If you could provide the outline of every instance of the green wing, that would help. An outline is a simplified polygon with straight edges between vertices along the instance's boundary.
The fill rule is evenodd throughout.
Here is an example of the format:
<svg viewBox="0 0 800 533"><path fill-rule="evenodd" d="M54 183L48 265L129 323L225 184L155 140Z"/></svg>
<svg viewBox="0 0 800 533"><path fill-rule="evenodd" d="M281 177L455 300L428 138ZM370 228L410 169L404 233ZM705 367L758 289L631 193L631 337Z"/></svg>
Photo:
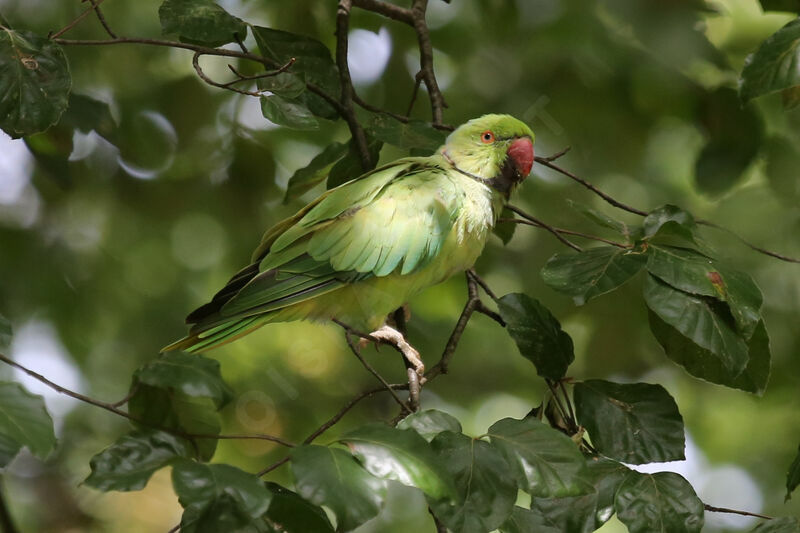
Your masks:
<svg viewBox="0 0 800 533"><path fill-rule="evenodd" d="M194 324L188 338L168 347L198 350L211 348L258 327L254 318L326 294L347 284L377 276L385 276L399 269L401 274L408 274L428 264L437 254L452 225L455 214L453 185L443 176L446 171L428 158L408 158L386 166L329 191L292 217L277 224L266 233L254 255L254 262L234 276L212 301L189 315L187 322Z"/></svg>

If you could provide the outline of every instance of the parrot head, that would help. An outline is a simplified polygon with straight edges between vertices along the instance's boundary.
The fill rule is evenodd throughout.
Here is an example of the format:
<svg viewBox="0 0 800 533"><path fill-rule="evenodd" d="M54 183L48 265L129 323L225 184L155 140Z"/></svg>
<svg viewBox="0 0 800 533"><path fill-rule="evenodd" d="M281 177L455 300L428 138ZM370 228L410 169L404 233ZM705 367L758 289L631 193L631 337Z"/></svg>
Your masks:
<svg viewBox="0 0 800 533"><path fill-rule="evenodd" d="M507 196L527 177L530 172L534 161L533 132L526 124L509 115L489 114L469 121L451 133L440 151L445 158L457 171L481 182Z"/></svg>

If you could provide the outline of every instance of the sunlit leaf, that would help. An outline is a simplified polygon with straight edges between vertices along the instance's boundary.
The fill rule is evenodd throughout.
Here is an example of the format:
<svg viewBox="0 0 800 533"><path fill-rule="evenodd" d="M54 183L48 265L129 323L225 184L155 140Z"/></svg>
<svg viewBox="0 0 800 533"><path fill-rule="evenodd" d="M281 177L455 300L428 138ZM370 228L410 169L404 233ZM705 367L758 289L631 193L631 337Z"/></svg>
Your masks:
<svg viewBox="0 0 800 533"><path fill-rule="evenodd" d="M441 462L454 479L459 494L454 502L443 500L429 500L429 504L434 513L450 530L465 533L482 533L493 530L505 522L511 513L517 497L517 486L507 462L498 449L483 441L450 431L443 431L431 443Z"/></svg>
<svg viewBox="0 0 800 533"><path fill-rule="evenodd" d="M219 361L202 356L178 352L167 352L147 363L135 372L134 376L140 383L164 389L173 389L189 396L210 398L218 408L224 406L232 397L233 393L229 386L222 380Z"/></svg>
<svg viewBox="0 0 800 533"><path fill-rule="evenodd" d="M733 376L739 375L747 365L749 357L747 343L736 333L734 320L725 304L709 297L692 295L674 288L649 274L645 280L644 295L647 306L664 321L689 339L695 344L715 355L724 368Z"/></svg>
<svg viewBox="0 0 800 533"><path fill-rule="evenodd" d="M776 91L800 85L800 18L791 21L765 40L754 54L748 57L742 70L739 89L740 98L745 102L753 98Z"/></svg>
<svg viewBox="0 0 800 533"><path fill-rule="evenodd" d="M798 453L788 469L786 485L787 491L785 501L789 500L793 491L800 485L800 447Z"/></svg>
<svg viewBox="0 0 800 533"><path fill-rule="evenodd" d="M535 496L550 497L573 495L585 492L587 488L581 478L585 468L583 456L576 445L569 437L534 418L519 419L505 418L492 425L488 432L492 445L500 450L508 462L521 489Z"/></svg>
<svg viewBox="0 0 800 533"><path fill-rule="evenodd" d="M0 437L0 467L5 466L24 445L35 455L43 459L47 457L54 448L56 443L52 420L46 408L43 397L32 394L19 384L11 382L0 382Z"/></svg>
<svg viewBox="0 0 800 533"><path fill-rule="evenodd" d="M278 125L285 126L290 128L303 130L316 129L319 127L319 123L312 112L302 103L297 100L290 100L276 94L260 97L262 113L265 118Z"/></svg>
<svg viewBox="0 0 800 533"><path fill-rule="evenodd" d="M460 422L454 417L444 412L433 409L418 411L406 417L397 424L397 428L402 429L412 429L429 442L440 433L444 431L450 431L456 433L461 433L462 429Z"/></svg>
<svg viewBox="0 0 800 533"><path fill-rule="evenodd" d="M311 160L308 165L299 169L290 177L284 199L284 203L303 194L326 179L330 170L334 163L346 154L348 150L348 146L342 143L334 142L328 146Z"/></svg>
<svg viewBox="0 0 800 533"><path fill-rule="evenodd" d="M597 296L613 291L636 275L644 266L646 258L641 252L610 246L602 246L575 253L559 253L550 258L541 271L542 278L548 286L573 297L576 305L580 305Z"/></svg>
<svg viewBox="0 0 800 533"><path fill-rule="evenodd" d="M272 494L258 477L227 464L215 464L207 465L184 459L175 460L172 472L172 480L174 489L184 510L181 525L181 533L206 533L238 530L259 521L270 505Z"/></svg>
<svg viewBox="0 0 800 533"><path fill-rule="evenodd" d="M386 494L386 482L369 473L346 451L335 448L311 445L297 447L292 452L291 466L294 477L297 492L313 504L330 508L336 516L338 529L345 531L350 531L377 515L383 505Z"/></svg>
<svg viewBox="0 0 800 533"><path fill-rule="evenodd" d="M243 41L247 35L247 25L240 19L229 14L221 7L211 0L165 0L158 10L163 34L178 34L182 41L206 45L214 47L235 41L235 33Z"/></svg>
<svg viewBox="0 0 800 533"><path fill-rule="evenodd" d="M152 474L178 457L191 457L194 449L187 440L165 432L151 429L142 429L123 436L110 446L92 458L90 462L91 472L85 481L88 486L104 491L116 490L121 491L140 490L146 485Z"/></svg>
<svg viewBox="0 0 800 533"><path fill-rule="evenodd" d="M452 478L440 462L428 443L413 430L403 430L389 427L379 423L374 423L359 428L344 435L340 440L348 446L364 465L367 470L379 478L394 480L406 485L416 487L432 498L437 499L454 497L456 493Z"/></svg>
<svg viewBox="0 0 800 533"><path fill-rule="evenodd" d="M669 472L662 472L654 474L645 474L631 471L618 488L615 499L615 506L618 518L627 526L630 533L671 533L678 532L693 533L701 531L704 521L704 506L689 483L680 475Z"/></svg>
<svg viewBox="0 0 800 533"><path fill-rule="evenodd" d="M682 418L674 400L662 386L643 383L621 384L600 380L588 380L574 384L574 396L578 422L588 430L593 445L601 454L629 464L639 464L680 460L684 459L685 438Z"/></svg>
<svg viewBox="0 0 800 533"><path fill-rule="evenodd" d="M27 31L15 31L0 24L0 128L13 138L24 136L43 131L58 121L67 106L71 83L71 78L66 58L60 46L51 40Z"/></svg>
<svg viewBox="0 0 800 533"><path fill-rule="evenodd" d="M267 518L276 524L280 524L282 533L333 533L334 530L323 509L313 505L295 493L274 483L267 483L267 488L272 494L271 502L267 514Z"/></svg>
<svg viewBox="0 0 800 533"><path fill-rule="evenodd" d="M574 360L573 343L568 334L562 330L559 322L540 302L524 294L514 293L503 296L498 302L499 311L506 324L506 328L523 356L533 362L540 376L555 380L563 378L570 363Z"/></svg>

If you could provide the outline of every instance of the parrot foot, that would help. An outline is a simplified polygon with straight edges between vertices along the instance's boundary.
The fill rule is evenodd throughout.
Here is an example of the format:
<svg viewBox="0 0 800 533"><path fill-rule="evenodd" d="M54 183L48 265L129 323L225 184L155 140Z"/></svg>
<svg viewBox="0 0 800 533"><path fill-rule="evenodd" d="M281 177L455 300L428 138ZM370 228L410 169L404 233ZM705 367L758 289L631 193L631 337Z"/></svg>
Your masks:
<svg viewBox="0 0 800 533"><path fill-rule="evenodd" d="M385 325L369 334L370 336L381 341L395 346L403 355L409 364L408 372L410 399L410 403L416 411L419 404L419 396L421 387L426 381L424 374L425 367L417 350L407 342L405 338L401 332L387 325Z"/></svg>

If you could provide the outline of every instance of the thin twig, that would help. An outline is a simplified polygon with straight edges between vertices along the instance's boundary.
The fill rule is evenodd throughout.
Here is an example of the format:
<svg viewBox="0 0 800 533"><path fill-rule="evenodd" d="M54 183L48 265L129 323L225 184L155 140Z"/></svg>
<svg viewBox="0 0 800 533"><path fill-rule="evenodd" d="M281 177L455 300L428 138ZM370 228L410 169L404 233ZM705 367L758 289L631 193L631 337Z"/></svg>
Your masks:
<svg viewBox="0 0 800 533"><path fill-rule="evenodd" d="M420 71L422 72L423 80L427 89L431 105L433 124L442 124L443 120L443 109L448 106L445 101L436 79L433 63L433 56L432 45L425 17L428 3L428 0L413 0L411 11L413 18L413 25L418 37L418 44L420 52Z"/></svg>
<svg viewBox="0 0 800 533"><path fill-rule="evenodd" d="M413 26L414 20L411 10L385 2L381 0L352 0L354 6L383 15L387 17L407 24Z"/></svg>
<svg viewBox="0 0 800 533"><path fill-rule="evenodd" d="M206 83L212 86L224 89L244 95L257 97L261 97L261 91L249 91L236 88L232 86L232 83L220 83L213 80L205 74L199 63L199 58L203 54L199 52L195 52L192 59L192 64L199 78ZM241 81L240 79L235 81Z"/></svg>
<svg viewBox="0 0 800 533"><path fill-rule="evenodd" d="M139 389L139 385L140 387L139 381L135 381L131 387L129 391L123 398L116 402L109 404L116 408L120 407L128 402L135 394Z"/></svg>
<svg viewBox="0 0 800 533"><path fill-rule="evenodd" d="M782 261L793 263L800 263L800 259L795 258L783 255L766 249L753 244L743 238L733 231L710 221L700 219L695 221L702 225L726 232L734 237L743 244L755 251Z"/></svg>
<svg viewBox="0 0 800 533"><path fill-rule="evenodd" d="M470 269L467 271L467 275L473 278L478 285L483 289L485 293L495 301L498 299L496 295L482 278L474 269Z"/></svg>
<svg viewBox="0 0 800 533"><path fill-rule="evenodd" d="M415 82L410 101L406 112L406 116L410 116L414 106L419 90L423 77L422 71L419 71L415 76Z"/></svg>
<svg viewBox="0 0 800 533"><path fill-rule="evenodd" d="M722 513L735 514L744 516L748 516L760 518L768 520L772 520L774 517L769 516L751 512L719 507L712 506L708 504L704 504L705 511Z"/></svg>
<svg viewBox="0 0 800 533"><path fill-rule="evenodd" d="M232 65L228 63L228 67L233 74L237 76L237 79L223 84L225 87L244 81L252 81L275 76L286 71L296 62L296 58L292 57L287 63L275 70L255 75L245 75L240 72Z"/></svg>
<svg viewBox="0 0 800 533"><path fill-rule="evenodd" d="M543 228L551 233L560 241L567 246L581 253L582 248L568 240L559 233L556 228L548 224L518 208L510 204L506 204L507 208L533 224L532 225Z"/></svg>
<svg viewBox="0 0 800 533"><path fill-rule="evenodd" d="M355 114L353 103L354 90L348 64L348 40L350 11L352 7L352 0L339 0L336 21L336 61L339 72L341 96L340 101L343 112L342 116L347 123L361 161L362 170L366 172L374 167L368 146L366 135Z"/></svg>
<svg viewBox="0 0 800 533"><path fill-rule="evenodd" d="M224 435L198 434L188 433L180 430L151 423L118 408L114 404L100 401L65 388L51 381L42 375L22 365L0 353L0 361L22 371L60 393L85 403L95 406L142 425L156 429L188 439L254 439L271 441L292 448L293 444L279 437L266 434L238 435Z"/></svg>
<svg viewBox="0 0 800 533"><path fill-rule="evenodd" d="M290 456L286 456L281 459L273 463L267 467L257 473L256 472L256 476L261 477L281 466L289 461L291 458Z"/></svg>
<svg viewBox="0 0 800 533"><path fill-rule="evenodd" d="M74 19L69 23L61 29L56 32L49 35L49 38L53 41L74 27L90 14L96 10L97 6L105 0L97 0L94 2L92 2L92 6L86 9L82 12Z"/></svg>
<svg viewBox="0 0 800 533"><path fill-rule="evenodd" d="M500 314L488 308L482 301L478 300L475 308L475 312L481 313L490 318L499 324L501 326L505 328L506 324Z"/></svg>
<svg viewBox="0 0 800 533"><path fill-rule="evenodd" d="M547 157L542 157L536 156L535 161L564 175L576 181L602 198L611 205L620 209L645 217L648 213L618 201L609 195L605 193L592 184L585 180L553 163L553 161L565 153L568 149L553 156Z"/></svg>
<svg viewBox="0 0 800 533"><path fill-rule="evenodd" d="M359 349L353 342L348 332L345 329L345 339L351 351L368 371L373 374L392 396L397 403L406 411L410 412L409 408L396 392L392 389L390 385L377 371L361 354Z"/></svg>
<svg viewBox="0 0 800 533"><path fill-rule="evenodd" d="M553 226L550 226L550 228L560 234L565 235L571 235L587 239L606 243L624 249L630 248L630 246L622 243L601 237L584 233ZM544 229L548 229L539 223L515 218L500 218L497 222L506 222L527 225Z"/></svg>
<svg viewBox="0 0 800 533"><path fill-rule="evenodd" d="M111 29L105 18L104 14L99 6L99 3L104 0L89 0L93 7L97 17L99 21L110 37L117 38L117 36Z"/></svg>

